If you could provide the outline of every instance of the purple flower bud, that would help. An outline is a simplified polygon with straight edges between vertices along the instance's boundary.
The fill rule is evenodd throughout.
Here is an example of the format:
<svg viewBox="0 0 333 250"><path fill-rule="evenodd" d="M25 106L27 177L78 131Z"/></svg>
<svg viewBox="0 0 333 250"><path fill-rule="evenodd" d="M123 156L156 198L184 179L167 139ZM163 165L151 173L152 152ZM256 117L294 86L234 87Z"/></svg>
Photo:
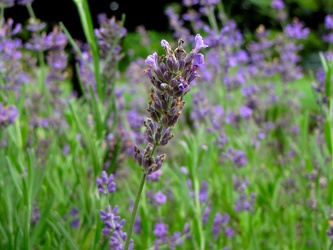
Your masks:
<svg viewBox="0 0 333 250"><path fill-rule="evenodd" d="M165 48L166 47L168 47L169 49L170 46L168 42L167 41L163 39L161 42L161 46Z"/></svg>

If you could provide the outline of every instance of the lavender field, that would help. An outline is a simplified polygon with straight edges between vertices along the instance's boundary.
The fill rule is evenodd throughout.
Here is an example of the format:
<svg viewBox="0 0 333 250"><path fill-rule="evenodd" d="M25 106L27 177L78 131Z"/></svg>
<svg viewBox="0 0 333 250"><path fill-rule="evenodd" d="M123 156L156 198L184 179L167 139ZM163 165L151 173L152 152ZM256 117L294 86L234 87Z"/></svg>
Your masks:
<svg viewBox="0 0 333 250"><path fill-rule="evenodd" d="M87 0L75 0L86 41L75 40L62 22L51 27L35 15L31 0L0 0L0 249L9 250L85 249L138 250L176 249L195 250L333 250L333 12L317 20L323 30L312 30L299 18L289 14L283 0L267 0L265 10L279 25L279 29L269 29L262 23L253 31L241 30L233 16L229 16L221 0L183 0L164 7L170 30L166 33L149 30L139 23L136 32L128 32L125 27L126 15L120 20L102 13L98 17L99 26L94 27ZM14 4L24 5L31 18L23 24L3 16ZM316 37L321 49L312 53L317 64L311 64L302 54Z"/></svg>

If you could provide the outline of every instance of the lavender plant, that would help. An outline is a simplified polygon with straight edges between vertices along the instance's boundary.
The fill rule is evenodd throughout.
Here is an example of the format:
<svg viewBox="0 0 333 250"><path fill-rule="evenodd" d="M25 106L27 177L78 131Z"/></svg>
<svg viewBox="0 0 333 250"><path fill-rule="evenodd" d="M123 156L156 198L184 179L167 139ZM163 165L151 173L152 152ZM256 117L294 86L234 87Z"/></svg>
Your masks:
<svg viewBox="0 0 333 250"><path fill-rule="evenodd" d="M149 118L145 120L144 125L146 128L146 136L148 143L144 151L141 151L135 144L134 149L136 162L139 164L143 171L142 177L136 198L131 218L131 222L128 234L128 239L126 240L125 249L127 250L129 246L129 240L131 236L142 190L147 176L159 170L166 158L166 154L154 156L157 147L166 145L173 137L172 130L180 117L185 104L183 100L184 96L190 91L190 85L193 80L199 76L197 71L200 65L204 64L204 55L198 52L203 48L209 47L204 42L201 36L198 33L195 38L195 47L188 55L183 47L184 40L178 40L178 46L174 51L166 40L161 40L161 45L166 52L165 56L159 57L156 52L152 55L148 56L145 62L149 67L145 73L149 78L153 86L150 93L150 99L148 107Z"/></svg>

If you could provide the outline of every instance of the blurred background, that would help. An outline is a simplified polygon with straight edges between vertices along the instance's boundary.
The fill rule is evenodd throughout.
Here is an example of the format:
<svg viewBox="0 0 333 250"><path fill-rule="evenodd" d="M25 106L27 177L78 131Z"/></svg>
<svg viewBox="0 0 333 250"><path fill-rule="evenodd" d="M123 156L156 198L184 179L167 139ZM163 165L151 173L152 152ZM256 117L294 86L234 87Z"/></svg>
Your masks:
<svg viewBox="0 0 333 250"><path fill-rule="evenodd" d="M98 26L98 14L105 13L109 17L115 16L117 20L121 20L122 15L125 14L125 27L128 33L136 34L136 28L141 25L152 34L156 31L159 34L156 39L157 42L166 32L172 34L169 28L168 18L165 14L165 10L169 5L182 4L182 1L168 0L158 1L148 0L144 1L124 0L89 0L89 4L94 22L96 27ZM303 66L306 70L319 64L318 52L326 50L327 45L322 41L322 37L325 31L323 24L325 15L333 13L333 0L285 0L286 9L290 18L296 17L305 24L305 26L311 29L311 33L308 39L302 42L304 47L301 53ZM281 30L281 25L272 12L267 10L271 9L270 4L271 0L243 0L241 1L223 0L225 11L229 17L235 20L240 30L245 34L253 34L259 25L263 24L267 29L274 30ZM35 0L32 5L35 11L36 16L48 24L49 30L61 21L67 27L73 38L83 41L86 41L81 27L79 16L73 0ZM25 7L20 5L17 5L5 11L5 18L12 17L15 22L25 23L28 19L29 15ZM132 46L128 40L134 37L130 35L124 42L123 47L126 52L126 46ZM126 68L128 61L125 57L122 64L127 64L119 67L122 69ZM155 37L150 37L153 43ZM187 11L184 7L182 11ZM139 55L144 57L147 55Z"/></svg>

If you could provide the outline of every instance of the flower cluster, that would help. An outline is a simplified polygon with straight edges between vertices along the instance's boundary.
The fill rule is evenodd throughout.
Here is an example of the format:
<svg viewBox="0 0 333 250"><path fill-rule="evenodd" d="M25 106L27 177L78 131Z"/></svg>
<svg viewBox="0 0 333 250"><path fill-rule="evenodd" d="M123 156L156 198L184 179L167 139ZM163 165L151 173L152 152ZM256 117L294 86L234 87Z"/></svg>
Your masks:
<svg viewBox="0 0 333 250"><path fill-rule="evenodd" d="M115 208L108 207L104 212L104 210L100 210L100 218L104 223L104 227L102 231L105 236L111 235L109 243L111 249L115 250L119 250L123 249L124 242L126 241L127 235L124 231L123 233L123 227L125 223L125 219L121 219L121 217L117 214L118 212L118 206L113 207ZM130 245L129 249L133 249L134 246L132 241Z"/></svg>
<svg viewBox="0 0 333 250"><path fill-rule="evenodd" d="M105 171L102 171L101 177L97 177L96 180L97 186L100 194L103 194L112 193L116 191L116 185L114 181L114 175L112 174L109 175L109 177Z"/></svg>
<svg viewBox="0 0 333 250"><path fill-rule="evenodd" d="M328 43L333 43L333 15L327 15L326 14L324 23L325 29L329 32L323 35L323 40Z"/></svg>
<svg viewBox="0 0 333 250"><path fill-rule="evenodd" d="M146 129L146 136L148 144L143 154L136 144L134 147L135 158L147 176L161 168L162 164L166 157L165 153L154 158L153 155L156 147L166 145L173 136L172 131L181 114L185 103L182 98L190 91L190 85L193 80L199 76L197 72L198 68L204 64L204 56L200 53L198 53L200 49L208 47L204 42L201 36L198 33L195 38L195 47L188 55L182 46L184 41L180 39L178 43L178 47L173 51L170 45L166 40L162 40L161 44L167 55L159 57L156 52L152 55L148 56L145 62L149 67L145 72L149 78L153 86L151 89L149 105L147 110L150 117L143 122Z"/></svg>
<svg viewBox="0 0 333 250"><path fill-rule="evenodd" d="M110 249L119 250L124 249L125 242L128 235L123 231L123 227L126 221L118 215L118 207L117 205L112 208L111 206L107 206L106 210L100 210L100 218L104 223L104 227L102 230L103 235L107 237L110 236L109 241ZM114 181L114 175L112 174L108 175L105 171L102 171L101 176L96 178L97 187L100 194L104 194L113 193L116 191L116 185ZM133 249L134 245L133 241L131 238L129 249Z"/></svg>
<svg viewBox="0 0 333 250"><path fill-rule="evenodd" d="M3 127L14 123L16 118L18 115L18 111L16 107L14 106L4 106L3 103L0 103L0 127Z"/></svg>

